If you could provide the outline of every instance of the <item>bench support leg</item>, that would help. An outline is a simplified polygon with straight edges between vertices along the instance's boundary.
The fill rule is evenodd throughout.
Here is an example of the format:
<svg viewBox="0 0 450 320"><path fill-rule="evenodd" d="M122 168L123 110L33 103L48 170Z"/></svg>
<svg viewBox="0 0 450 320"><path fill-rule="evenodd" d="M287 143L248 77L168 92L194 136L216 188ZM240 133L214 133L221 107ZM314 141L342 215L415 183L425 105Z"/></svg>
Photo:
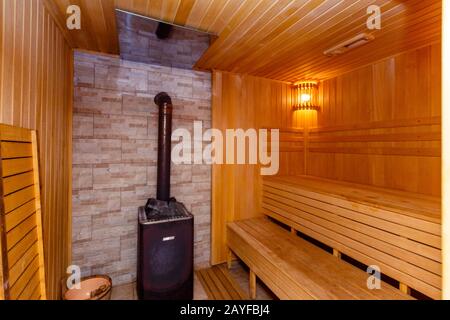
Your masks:
<svg viewBox="0 0 450 320"><path fill-rule="evenodd" d="M406 294L410 295L411 293L411 289L406 285L402 283L400 283L399 287L400 291Z"/></svg>
<svg viewBox="0 0 450 320"><path fill-rule="evenodd" d="M292 228L291 229L291 233L295 235L297 235L297 233L296 229Z"/></svg>
<svg viewBox="0 0 450 320"><path fill-rule="evenodd" d="M341 259L341 254L338 250L334 249L333 250L333 255L339 259Z"/></svg>
<svg viewBox="0 0 450 320"><path fill-rule="evenodd" d="M228 248L227 255L227 268L230 269L232 268L233 254L231 250L229 249Z"/></svg>
<svg viewBox="0 0 450 320"><path fill-rule="evenodd" d="M256 274L251 270L250 269L249 284L249 288L250 298L251 300L255 300L257 295L256 292Z"/></svg>

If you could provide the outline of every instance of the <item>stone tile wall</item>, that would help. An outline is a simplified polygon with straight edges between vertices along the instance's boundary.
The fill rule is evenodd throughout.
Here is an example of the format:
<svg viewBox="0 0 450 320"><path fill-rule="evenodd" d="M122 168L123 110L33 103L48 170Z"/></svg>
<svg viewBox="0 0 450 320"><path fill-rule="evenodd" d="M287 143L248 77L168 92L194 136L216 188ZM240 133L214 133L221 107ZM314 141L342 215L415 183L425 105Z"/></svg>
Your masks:
<svg viewBox="0 0 450 320"><path fill-rule="evenodd" d="M107 274L112 277L115 285L129 283L135 280L136 274L137 236L137 209L146 203L147 198L156 196L157 127L157 108L152 101L157 92L166 91L172 96L174 104L174 129L183 127L193 131L193 120L202 120L205 130L211 126L211 77L208 73L130 62L111 57L77 52L75 56L75 80L73 130L73 264L81 266L83 275L98 274ZM210 239L211 168L207 165L172 165L172 195L185 204L195 217L195 266L200 267L209 265Z"/></svg>

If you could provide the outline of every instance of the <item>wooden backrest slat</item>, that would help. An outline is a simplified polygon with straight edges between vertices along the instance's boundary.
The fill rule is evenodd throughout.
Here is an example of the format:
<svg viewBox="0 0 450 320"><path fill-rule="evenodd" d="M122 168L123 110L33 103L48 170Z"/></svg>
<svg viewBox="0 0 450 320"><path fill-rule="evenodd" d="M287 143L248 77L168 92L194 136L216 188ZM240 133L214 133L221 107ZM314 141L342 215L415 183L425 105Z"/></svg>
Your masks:
<svg viewBox="0 0 450 320"><path fill-rule="evenodd" d="M319 201L287 192L272 189L269 187L264 187L264 193L267 197L276 198L276 194L281 195L278 199L282 198L292 202L295 207L303 207L307 210L320 210L330 212L339 217L343 217L361 223L386 231L392 234L402 236L408 239L414 240L418 243L423 243L432 248L440 248L441 246L440 237L411 227L398 224L382 218L378 218L371 215L368 215L363 212L351 210L339 207L329 203Z"/></svg>
<svg viewBox="0 0 450 320"><path fill-rule="evenodd" d="M2 262L0 270L0 278L2 287L1 296L6 299L46 299L45 274L40 197L38 153L37 147L38 143L36 132L31 130L4 125L0 125L0 194L1 198L0 213L0 245Z"/></svg>
<svg viewBox="0 0 450 320"><path fill-rule="evenodd" d="M281 210L292 215L294 221L297 217L318 225L330 231L328 232L335 232L350 238L356 241L366 243L376 250L390 254L411 264L414 266L416 265L422 268L440 276L441 274L441 263L416 254L416 253L409 251L397 246L393 243L386 242L380 239L366 235L363 228L363 232L357 231L347 225L328 220L288 206L286 206L269 199L265 199L263 206L266 210L277 212Z"/></svg>
<svg viewBox="0 0 450 320"><path fill-rule="evenodd" d="M383 273L432 298L439 299L441 295L442 270L441 259L441 243L438 199L403 192L378 190L373 188L307 177L268 177L263 180L262 213L287 225L367 265L378 265ZM410 211L413 205L417 207Z"/></svg>

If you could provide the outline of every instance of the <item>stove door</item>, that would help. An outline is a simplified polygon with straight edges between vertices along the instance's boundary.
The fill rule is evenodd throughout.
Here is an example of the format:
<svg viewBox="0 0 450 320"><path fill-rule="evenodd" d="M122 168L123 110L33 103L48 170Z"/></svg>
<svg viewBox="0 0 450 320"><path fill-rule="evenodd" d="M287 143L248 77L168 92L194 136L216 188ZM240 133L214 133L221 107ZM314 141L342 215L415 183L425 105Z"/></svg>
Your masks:
<svg viewBox="0 0 450 320"><path fill-rule="evenodd" d="M191 300L193 293L193 219L163 223L146 225L139 224L139 231L138 276L138 292L141 299L162 300Z"/></svg>

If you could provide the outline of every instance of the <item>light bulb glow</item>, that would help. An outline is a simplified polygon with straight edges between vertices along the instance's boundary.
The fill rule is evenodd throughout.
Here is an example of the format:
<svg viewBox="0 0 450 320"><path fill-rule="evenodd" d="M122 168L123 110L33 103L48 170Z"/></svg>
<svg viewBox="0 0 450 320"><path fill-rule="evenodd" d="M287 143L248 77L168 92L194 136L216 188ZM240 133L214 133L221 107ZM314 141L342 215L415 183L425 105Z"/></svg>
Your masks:
<svg viewBox="0 0 450 320"><path fill-rule="evenodd" d="M301 102L303 103L310 102L311 100L311 95L309 94L302 94L301 97Z"/></svg>

